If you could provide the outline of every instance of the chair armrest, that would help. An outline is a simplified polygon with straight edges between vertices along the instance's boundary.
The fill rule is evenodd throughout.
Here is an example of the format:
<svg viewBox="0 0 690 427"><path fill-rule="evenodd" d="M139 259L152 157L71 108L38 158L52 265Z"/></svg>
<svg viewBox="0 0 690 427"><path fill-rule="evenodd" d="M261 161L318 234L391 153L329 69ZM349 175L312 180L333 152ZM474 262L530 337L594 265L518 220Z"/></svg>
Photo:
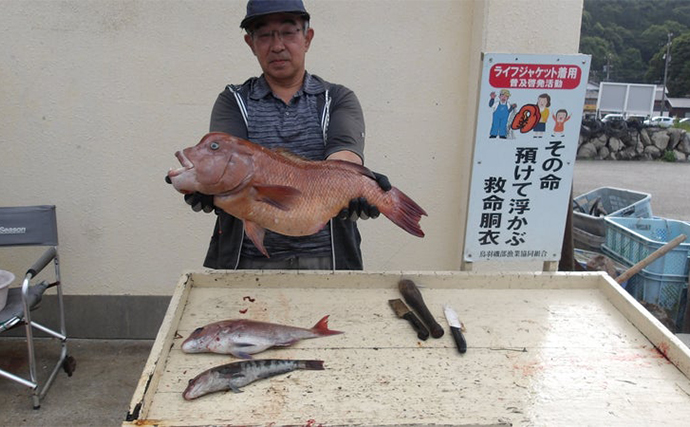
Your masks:
<svg viewBox="0 0 690 427"><path fill-rule="evenodd" d="M48 263L52 261L57 255L57 251L55 247L49 247L43 254L32 266L32 267L27 270L27 275L31 275L31 277L34 277L46 267Z"/></svg>

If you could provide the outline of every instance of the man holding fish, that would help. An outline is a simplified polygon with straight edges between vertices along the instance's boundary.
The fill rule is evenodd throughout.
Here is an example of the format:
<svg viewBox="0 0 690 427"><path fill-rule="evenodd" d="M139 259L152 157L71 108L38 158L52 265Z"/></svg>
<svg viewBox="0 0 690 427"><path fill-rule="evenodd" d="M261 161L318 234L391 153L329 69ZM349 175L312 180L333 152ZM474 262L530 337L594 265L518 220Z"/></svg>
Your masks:
<svg viewBox="0 0 690 427"><path fill-rule="evenodd" d="M183 167L169 173L166 179L185 195L185 201L196 211L216 211L218 215L204 266L216 269L363 269L360 238L355 219L377 218L381 212L405 230L418 236L424 236L418 225L419 217L426 214L418 205L389 183L388 178L363 167L365 127L361 107L355 94L344 86L330 83L305 71L305 57L314 35L302 0L248 0L246 15L239 26L246 31L244 39L261 66L263 74L240 85L230 85L218 96L211 115L210 133L197 145L176 154ZM313 186L340 188L341 198L320 210L318 219L309 204L325 204L327 193ZM223 188L201 185L210 182L217 184L234 170L236 181ZM249 172L240 178L238 174L242 167ZM347 185L358 188L353 191L343 191ZM219 172L201 172L215 167ZM303 227L296 215L302 215Z"/></svg>

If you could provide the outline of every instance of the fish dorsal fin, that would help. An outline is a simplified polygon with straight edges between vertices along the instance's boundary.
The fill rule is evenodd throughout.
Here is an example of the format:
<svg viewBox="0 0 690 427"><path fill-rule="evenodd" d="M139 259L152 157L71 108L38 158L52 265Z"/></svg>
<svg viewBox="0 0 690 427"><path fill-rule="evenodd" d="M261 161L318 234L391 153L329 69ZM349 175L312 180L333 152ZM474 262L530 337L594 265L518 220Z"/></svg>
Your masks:
<svg viewBox="0 0 690 427"><path fill-rule="evenodd" d="M290 186L274 185L255 184L254 188L256 192L256 199L257 201L269 204L283 211L288 211L292 208L298 197L302 194L300 190Z"/></svg>
<svg viewBox="0 0 690 427"><path fill-rule="evenodd" d="M346 169L373 179L376 179L372 171L366 167L362 165L355 163L347 161L341 160L327 160L322 162L330 167L341 169Z"/></svg>
<svg viewBox="0 0 690 427"><path fill-rule="evenodd" d="M293 161L304 162L310 161L306 158L296 154L283 147L279 147L272 150L274 151L274 152L288 159Z"/></svg>

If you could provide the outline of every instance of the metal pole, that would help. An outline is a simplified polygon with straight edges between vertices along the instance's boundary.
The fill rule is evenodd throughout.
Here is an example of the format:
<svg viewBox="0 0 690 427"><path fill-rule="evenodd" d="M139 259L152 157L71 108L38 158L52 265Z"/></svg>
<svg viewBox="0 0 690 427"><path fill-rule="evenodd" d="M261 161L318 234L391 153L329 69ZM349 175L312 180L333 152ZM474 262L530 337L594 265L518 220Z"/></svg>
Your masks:
<svg viewBox="0 0 690 427"><path fill-rule="evenodd" d="M668 39L666 47L665 62L664 77L663 82L662 95L661 110L660 114L662 117L665 109L666 95L667 73L670 60L670 53L671 39L674 33L668 33L667 35Z"/></svg>
<svg viewBox="0 0 690 427"><path fill-rule="evenodd" d="M611 57L611 53L607 54L607 58L606 73L606 80L607 82L610 81L610 70L611 66L610 63Z"/></svg>

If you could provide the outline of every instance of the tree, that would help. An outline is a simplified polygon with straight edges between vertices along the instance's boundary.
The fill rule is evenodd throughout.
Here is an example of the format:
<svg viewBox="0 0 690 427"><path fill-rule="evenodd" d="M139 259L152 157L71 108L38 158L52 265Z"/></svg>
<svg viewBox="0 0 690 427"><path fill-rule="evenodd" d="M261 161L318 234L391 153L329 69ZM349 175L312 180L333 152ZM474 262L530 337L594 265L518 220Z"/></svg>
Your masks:
<svg viewBox="0 0 690 427"><path fill-rule="evenodd" d="M592 55L590 70L590 75L596 80L602 81L606 79L606 71L607 59L612 53L611 45L608 41L600 37L582 37L580 43L580 51Z"/></svg>
<svg viewBox="0 0 690 427"><path fill-rule="evenodd" d="M614 64L615 76L616 81L619 81L631 83L645 83L644 76L648 67L647 63L643 62L641 54L639 50L633 47L629 47L616 57L616 60Z"/></svg>
<svg viewBox="0 0 690 427"><path fill-rule="evenodd" d="M657 53L660 48L665 46L667 42L667 35L670 33L678 35L688 31L688 27L675 21L666 21L662 24L655 24L650 26L641 33L640 38L640 51L644 62L649 62L654 54Z"/></svg>
<svg viewBox="0 0 690 427"><path fill-rule="evenodd" d="M592 61L590 77L596 81L604 80L607 74L603 69L608 62L613 66L609 70L610 80L617 81L648 83L661 83L663 79L663 57L667 40L667 34L672 33L677 37L690 31L690 0L584 0L581 29L580 52L592 55ZM672 64L674 76L683 69L683 64L677 61L674 52ZM684 86L678 85L677 90L682 91Z"/></svg>
<svg viewBox="0 0 690 427"><path fill-rule="evenodd" d="M670 51L670 59L667 76L667 88L669 97L681 97L690 96L690 30L681 35L673 38ZM646 77L649 81L663 85L663 77L665 65L666 46L664 45L652 58Z"/></svg>
<svg viewBox="0 0 690 427"><path fill-rule="evenodd" d="M668 89L670 97L685 97L690 96L690 32L686 32L678 37L673 39L671 50L671 62L669 66Z"/></svg>

